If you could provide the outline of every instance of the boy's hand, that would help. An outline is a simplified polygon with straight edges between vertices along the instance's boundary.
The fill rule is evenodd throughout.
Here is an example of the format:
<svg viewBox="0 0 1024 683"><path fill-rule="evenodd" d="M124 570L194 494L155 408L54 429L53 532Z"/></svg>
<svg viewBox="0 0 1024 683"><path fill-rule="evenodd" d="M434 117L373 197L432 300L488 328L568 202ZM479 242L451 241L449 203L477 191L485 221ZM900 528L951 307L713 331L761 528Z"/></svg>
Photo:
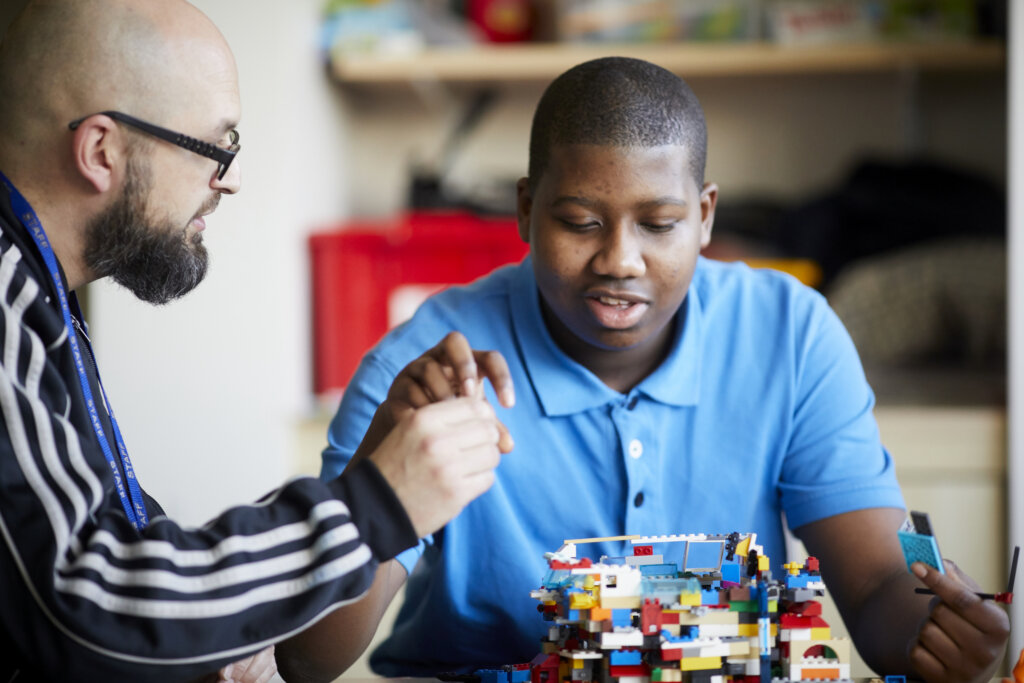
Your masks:
<svg viewBox="0 0 1024 683"><path fill-rule="evenodd" d="M458 396L482 396L482 379L489 379L502 406L510 409L515 403L514 391L507 363L500 353L493 351L476 351L471 348L466 338L460 332L451 332L436 345L404 368L395 379L388 394L388 400L393 401L415 408Z"/></svg>
<svg viewBox="0 0 1024 683"><path fill-rule="evenodd" d="M483 399L483 378L490 380L502 407L511 408L516 400L507 363L500 353L493 351L477 351L472 349L463 334L452 331L435 346L407 365L395 378L384 402L380 404L365 436L353 458L353 463L371 453L400 421L405 416L416 409L453 398L474 396ZM501 453L509 453L513 447L513 441L506 427L497 421L500 437L498 446Z"/></svg>
<svg viewBox="0 0 1024 683"><path fill-rule="evenodd" d="M1004 610L992 600L984 600L974 593L979 590L976 583L949 560L945 560L946 576L922 563L915 563L912 567L914 574L937 595L930 616L922 625L916 643L912 643L910 653L911 664L924 679L931 682L951 682L987 681L991 679L1002 657L1009 635L1009 619Z"/></svg>
<svg viewBox="0 0 1024 683"><path fill-rule="evenodd" d="M369 457L390 485L405 509L420 538L438 530L459 513L467 504L490 488L494 480L494 469L500 462L499 442L500 436L499 424L489 403L477 396L449 400L408 411Z"/></svg>

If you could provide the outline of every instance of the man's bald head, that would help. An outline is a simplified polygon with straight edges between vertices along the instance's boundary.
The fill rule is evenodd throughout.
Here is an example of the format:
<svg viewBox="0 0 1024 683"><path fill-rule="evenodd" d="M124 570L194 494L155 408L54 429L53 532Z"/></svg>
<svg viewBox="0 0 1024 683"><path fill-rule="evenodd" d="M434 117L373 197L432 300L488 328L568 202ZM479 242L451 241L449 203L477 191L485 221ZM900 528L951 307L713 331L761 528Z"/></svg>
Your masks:
<svg viewBox="0 0 1024 683"><path fill-rule="evenodd" d="M221 34L201 12L183 0L33 0L13 22L0 47L0 116L0 146L16 141L31 148L56 138L72 119L112 108L163 122L183 107L198 106L203 76L216 79L236 79L233 59Z"/></svg>

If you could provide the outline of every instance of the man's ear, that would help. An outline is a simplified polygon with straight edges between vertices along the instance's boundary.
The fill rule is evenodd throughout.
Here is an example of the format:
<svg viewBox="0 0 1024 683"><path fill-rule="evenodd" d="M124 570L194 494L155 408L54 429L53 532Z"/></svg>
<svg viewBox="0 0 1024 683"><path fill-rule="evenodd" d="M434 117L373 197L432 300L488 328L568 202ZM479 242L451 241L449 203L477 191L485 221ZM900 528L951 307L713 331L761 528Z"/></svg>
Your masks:
<svg viewBox="0 0 1024 683"><path fill-rule="evenodd" d="M714 219L715 211L718 195L718 186L714 183L705 183L705 184L700 196L701 212L701 249L705 248L710 244Z"/></svg>
<svg viewBox="0 0 1024 683"><path fill-rule="evenodd" d="M74 165L81 176L94 187L97 192L102 193L109 191L114 184L117 171L117 165L123 153L123 141L113 120L103 115L96 115L85 119L73 132L72 150Z"/></svg>
<svg viewBox="0 0 1024 683"><path fill-rule="evenodd" d="M518 232L523 242L529 244L530 217L532 208L532 197L529 186L529 182L527 178L520 178L517 183L517 214Z"/></svg>

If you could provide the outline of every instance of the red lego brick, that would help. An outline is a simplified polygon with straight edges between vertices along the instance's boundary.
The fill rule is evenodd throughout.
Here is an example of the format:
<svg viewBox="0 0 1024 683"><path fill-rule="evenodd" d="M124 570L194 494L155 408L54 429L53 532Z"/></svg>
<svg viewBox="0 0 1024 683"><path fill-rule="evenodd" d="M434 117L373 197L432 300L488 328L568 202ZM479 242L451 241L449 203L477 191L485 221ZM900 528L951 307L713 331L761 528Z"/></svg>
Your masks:
<svg viewBox="0 0 1024 683"><path fill-rule="evenodd" d="M634 556L649 556L653 555L653 545L634 545L633 552Z"/></svg>

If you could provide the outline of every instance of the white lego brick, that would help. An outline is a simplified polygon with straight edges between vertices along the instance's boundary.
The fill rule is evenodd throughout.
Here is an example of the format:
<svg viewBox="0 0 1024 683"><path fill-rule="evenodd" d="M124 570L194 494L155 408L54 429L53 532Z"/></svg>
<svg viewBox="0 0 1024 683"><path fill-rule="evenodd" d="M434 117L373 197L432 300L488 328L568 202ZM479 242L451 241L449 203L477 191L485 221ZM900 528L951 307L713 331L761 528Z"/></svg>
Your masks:
<svg viewBox="0 0 1024 683"><path fill-rule="evenodd" d="M698 629L699 637L735 637L740 635L739 630L739 624L699 624Z"/></svg>
<svg viewBox="0 0 1024 683"><path fill-rule="evenodd" d="M642 647L644 638L642 632L637 629L630 632L606 632L600 634L600 644L603 649L619 648L624 647Z"/></svg>
<svg viewBox="0 0 1024 683"><path fill-rule="evenodd" d="M780 634L780 641L804 641L811 640L811 628L802 628L800 629L783 629Z"/></svg>
<svg viewBox="0 0 1024 683"><path fill-rule="evenodd" d="M664 564L664 556L659 554L660 555L652 555L630 556L625 557L625 564L632 566L639 566L660 564Z"/></svg>

